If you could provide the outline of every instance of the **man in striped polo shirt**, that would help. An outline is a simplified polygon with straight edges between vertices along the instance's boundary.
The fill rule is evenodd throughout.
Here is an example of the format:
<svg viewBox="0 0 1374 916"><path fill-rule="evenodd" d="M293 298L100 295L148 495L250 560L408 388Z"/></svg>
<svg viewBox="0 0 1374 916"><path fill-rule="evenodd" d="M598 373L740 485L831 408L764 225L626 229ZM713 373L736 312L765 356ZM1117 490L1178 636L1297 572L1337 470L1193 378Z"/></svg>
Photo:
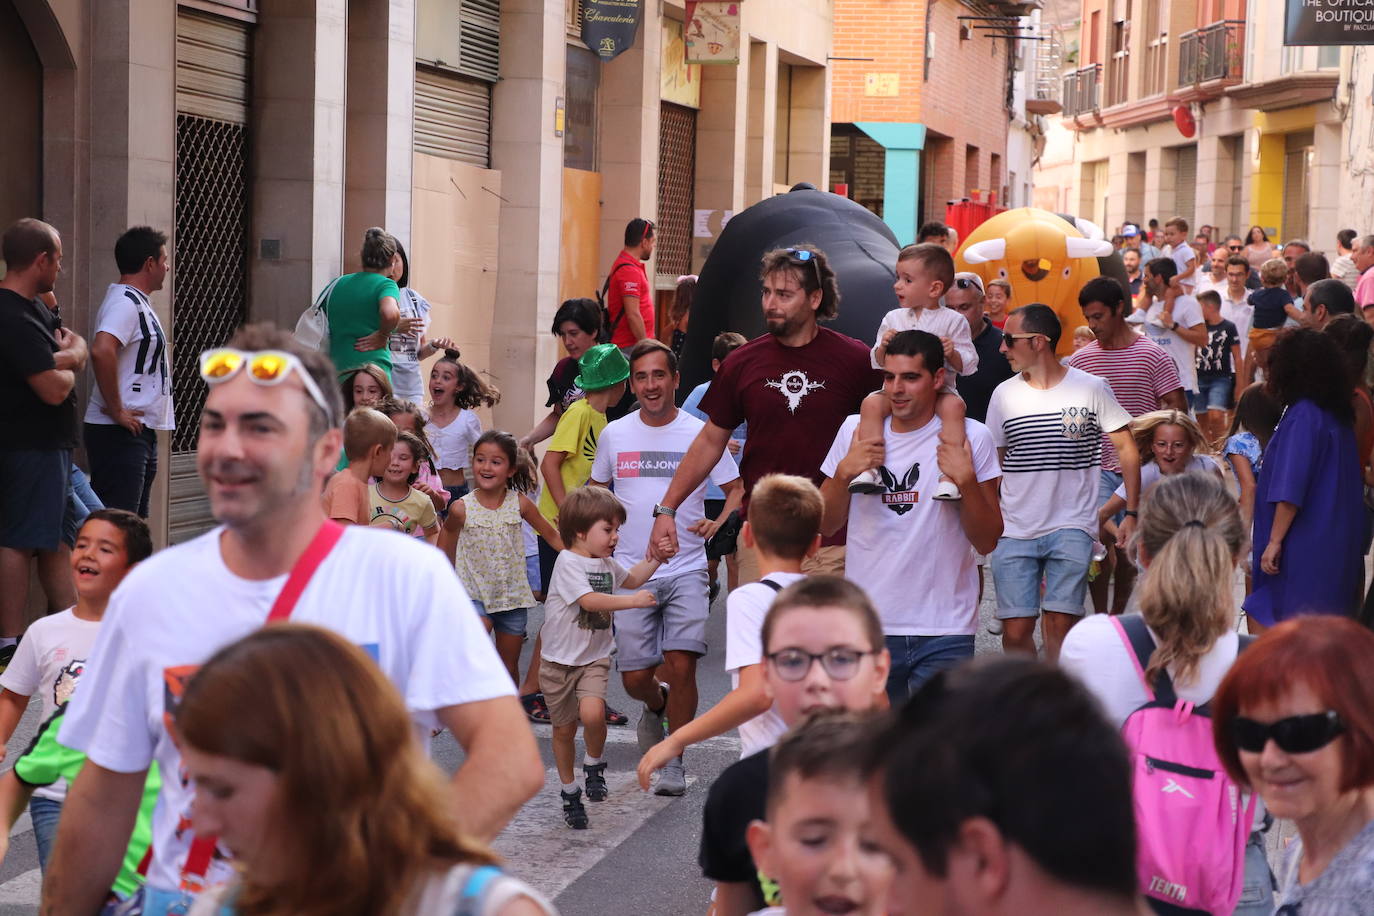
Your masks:
<svg viewBox="0 0 1374 916"><path fill-rule="evenodd" d="M1124 543L1134 528L1139 492L1139 459L1129 429L1130 416L1117 402L1105 380L1060 363L1055 352L1061 332L1060 322L1051 308L1035 302L1010 313L1001 348L1015 374L994 391L985 422L1003 461L1001 495L1004 532L991 558L1004 650L1035 653L1034 628L1043 608L1042 633L1046 658L1055 662L1067 631L1083 616L1093 544L1100 526L1097 517L1103 434L1109 435L1123 470L1128 513L1119 530Z"/></svg>
<svg viewBox="0 0 1374 916"><path fill-rule="evenodd" d="M1188 408L1175 362L1163 349L1127 322L1126 296L1120 283L1114 278L1102 276L1089 281L1080 292L1079 301L1086 320L1096 339L1071 355L1067 365L1106 379L1116 400L1132 418L1159 409L1172 408L1187 412ZM1120 614L1126 606L1137 572L1120 545L1108 545L1110 559L1090 586L1096 613L1107 612L1111 582L1116 586L1110 602L1111 613ZM1121 463L1111 442L1104 436L1098 505L1106 503L1123 480ZM1123 518L1114 519L1119 526Z"/></svg>

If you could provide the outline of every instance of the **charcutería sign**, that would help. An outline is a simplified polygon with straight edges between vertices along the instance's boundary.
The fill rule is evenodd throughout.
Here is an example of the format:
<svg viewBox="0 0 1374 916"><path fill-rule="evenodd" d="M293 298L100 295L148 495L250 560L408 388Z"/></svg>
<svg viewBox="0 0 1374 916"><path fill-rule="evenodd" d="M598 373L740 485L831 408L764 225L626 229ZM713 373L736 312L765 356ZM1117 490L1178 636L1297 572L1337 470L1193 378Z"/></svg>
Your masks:
<svg viewBox="0 0 1374 916"><path fill-rule="evenodd" d="M602 61L609 61L633 46L641 18L640 0L582 0L583 12L581 39L586 46L597 54Z"/></svg>

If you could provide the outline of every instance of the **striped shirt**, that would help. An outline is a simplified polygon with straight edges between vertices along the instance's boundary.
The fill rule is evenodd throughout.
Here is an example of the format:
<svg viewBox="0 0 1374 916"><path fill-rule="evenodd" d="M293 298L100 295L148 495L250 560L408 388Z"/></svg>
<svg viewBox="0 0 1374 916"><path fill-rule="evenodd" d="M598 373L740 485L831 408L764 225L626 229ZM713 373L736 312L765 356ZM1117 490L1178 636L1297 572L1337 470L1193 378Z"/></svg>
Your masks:
<svg viewBox="0 0 1374 916"><path fill-rule="evenodd" d="M1132 419L1116 401L1106 381L1070 366L1064 378L1051 389L1032 388L1019 373L996 388L989 405L986 424L998 449L1003 449L1001 499L1006 538L1035 539L1062 529L1078 529L1097 536L1097 502L1103 433L1124 428Z"/></svg>
<svg viewBox="0 0 1374 916"><path fill-rule="evenodd" d="M1107 350L1095 340L1073 353L1067 361L1069 366L1106 379L1117 402L1132 418L1162 408L1162 398L1169 393L1181 389L1182 384L1174 361L1163 349L1145 336L1138 336L1127 348ZM1102 469L1121 473L1120 461L1110 441L1104 437L1102 441Z"/></svg>

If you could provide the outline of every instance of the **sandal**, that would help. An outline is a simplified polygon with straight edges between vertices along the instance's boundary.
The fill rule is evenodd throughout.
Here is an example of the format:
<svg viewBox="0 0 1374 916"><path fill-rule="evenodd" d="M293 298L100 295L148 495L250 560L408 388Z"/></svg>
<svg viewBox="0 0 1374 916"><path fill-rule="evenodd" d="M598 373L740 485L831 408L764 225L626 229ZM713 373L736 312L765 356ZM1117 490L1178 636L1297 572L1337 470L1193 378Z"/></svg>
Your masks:
<svg viewBox="0 0 1374 916"><path fill-rule="evenodd" d="M532 722L538 724L548 724L551 719L542 693L537 692L520 696L520 701L527 717Z"/></svg>
<svg viewBox="0 0 1374 916"><path fill-rule="evenodd" d="M571 792L559 792L562 800L565 821L570 828L580 830L589 828L589 819L581 798L582 794L581 790L576 789Z"/></svg>
<svg viewBox="0 0 1374 916"><path fill-rule="evenodd" d="M608 789L604 774L607 767L606 762L593 765L583 765L584 781L587 800L591 802L600 802L606 800L608 796Z"/></svg>
<svg viewBox="0 0 1374 916"><path fill-rule="evenodd" d="M628 716L614 709L608 704L605 705L605 720L608 725L619 726L625 726L629 724ZM546 718L542 721L548 721L546 711Z"/></svg>

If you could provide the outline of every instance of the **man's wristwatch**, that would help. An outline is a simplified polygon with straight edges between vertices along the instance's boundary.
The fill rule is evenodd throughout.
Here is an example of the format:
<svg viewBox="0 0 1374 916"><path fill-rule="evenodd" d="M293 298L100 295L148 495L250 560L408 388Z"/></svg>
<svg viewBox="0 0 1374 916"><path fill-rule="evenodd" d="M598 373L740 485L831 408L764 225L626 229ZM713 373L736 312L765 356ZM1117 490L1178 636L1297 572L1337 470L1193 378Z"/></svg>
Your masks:
<svg viewBox="0 0 1374 916"><path fill-rule="evenodd" d="M1124 517L1136 518L1138 519L1139 514L1137 510L1126 509L1123 512Z"/></svg>
<svg viewBox="0 0 1374 916"><path fill-rule="evenodd" d="M655 504L653 508L653 517L666 516L675 518L677 514L677 510L673 508L659 504Z"/></svg>

